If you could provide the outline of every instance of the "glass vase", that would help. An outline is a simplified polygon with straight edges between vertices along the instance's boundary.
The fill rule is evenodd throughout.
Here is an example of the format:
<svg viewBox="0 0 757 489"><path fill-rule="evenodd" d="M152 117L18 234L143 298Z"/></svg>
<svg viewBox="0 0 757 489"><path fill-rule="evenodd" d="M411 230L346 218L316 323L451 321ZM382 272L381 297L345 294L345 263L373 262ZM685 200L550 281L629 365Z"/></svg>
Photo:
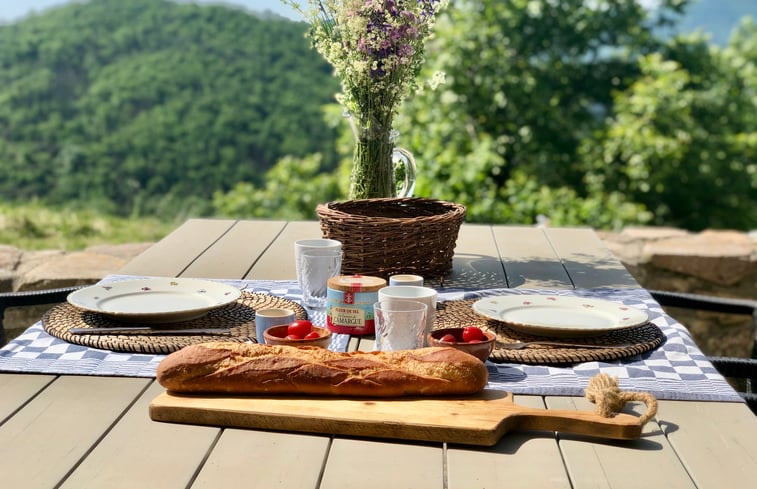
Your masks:
<svg viewBox="0 0 757 489"><path fill-rule="evenodd" d="M399 134L396 130L392 129L391 124L382 124L375 121L367 121L350 113L345 113L345 118L349 121L353 134L355 142L349 194L349 199L359 199L393 197L411 197L415 188L416 168L415 161L411 153L405 149L395 146Z"/></svg>

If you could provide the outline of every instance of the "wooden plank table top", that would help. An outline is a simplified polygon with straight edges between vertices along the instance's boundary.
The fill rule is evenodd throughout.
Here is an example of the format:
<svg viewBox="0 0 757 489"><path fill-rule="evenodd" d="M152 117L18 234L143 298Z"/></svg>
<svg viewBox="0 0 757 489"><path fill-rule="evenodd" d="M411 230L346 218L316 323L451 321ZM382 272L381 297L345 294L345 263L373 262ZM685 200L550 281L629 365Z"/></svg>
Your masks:
<svg viewBox="0 0 757 489"><path fill-rule="evenodd" d="M442 443L421 443L158 423L149 419L147 405L163 388L150 379L0 373L0 481L7 488L223 488L227 487L284 488L515 488L725 488L754 487L757 470L757 419L743 403L661 401L657 416L645 426L643 438L628 442L611 442L550 432L509 433L495 446L482 448ZM634 279L603 245L591 229L545 228L464 224L460 232L452 272L441 282L448 287L499 288L554 288L639 287ZM294 279L293 246L294 240L321 236L318 223L255 220L191 219L126 265L119 274L240 279ZM515 402L525 406L555 409L590 410L594 407L583 398L552 396L515 396ZM370 349L371 339L353 339L351 348ZM644 406L635 404L630 409L640 414Z"/></svg>

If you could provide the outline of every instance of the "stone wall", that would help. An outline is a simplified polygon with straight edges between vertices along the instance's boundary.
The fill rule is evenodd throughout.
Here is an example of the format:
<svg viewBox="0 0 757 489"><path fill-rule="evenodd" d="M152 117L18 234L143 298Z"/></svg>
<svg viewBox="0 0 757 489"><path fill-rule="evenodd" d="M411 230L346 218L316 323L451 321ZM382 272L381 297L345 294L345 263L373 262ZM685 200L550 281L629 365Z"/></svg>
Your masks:
<svg viewBox="0 0 757 489"><path fill-rule="evenodd" d="M648 228L628 228L619 233L598 233L608 247L624 264L637 281L646 288L744 299L757 300L757 232L747 233L709 230L699 233L693 233L673 228ZM753 319L742 315L730 315L668 307L667 312L688 327L700 347L709 355L750 357L755 337L755 324Z"/></svg>
<svg viewBox="0 0 757 489"><path fill-rule="evenodd" d="M68 253L58 250L28 251L5 245L0 245L0 292L38 290L79 285L87 285L95 283L106 275L116 272L134 257L149 247L152 243L131 243L133 244L93 246L82 251L77 251ZM45 305L21 308L10 308L5 312L4 324L7 338L11 339L19 334L27 327L41 317L50 306Z"/></svg>
<svg viewBox="0 0 757 489"><path fill-rule="evenodd" d="M640 284L645 288L697 293L727 297L757 299L757 232L711 231L692 233L676 228L643 227L626 229L619 233L597 232L607 246L625 265ZM148 247L150 242L108 246L95 246L82 251L67 253L60 251L25 251L9 246L0 245L0 291L34 290L94 283L106 275L117 272L125 263ZM697 342L707 354L746 357L750 355L755 333L753 321L749 317L701 312L670 308L667 312L689 327ZM15 336L41 316L48 306L37 308L15 308L6 312L5 325L8 338Z"/></svg>

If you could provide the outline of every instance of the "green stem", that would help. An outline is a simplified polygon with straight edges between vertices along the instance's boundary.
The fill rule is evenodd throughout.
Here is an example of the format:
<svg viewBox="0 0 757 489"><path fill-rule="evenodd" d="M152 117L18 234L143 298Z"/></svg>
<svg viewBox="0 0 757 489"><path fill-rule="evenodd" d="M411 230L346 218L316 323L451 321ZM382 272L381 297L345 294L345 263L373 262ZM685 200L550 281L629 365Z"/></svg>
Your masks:
<svg viewBox="0 0 757 489"><path fill-rule="evenodd" d="M396 196L392 157L394 148L394 143L391 138L391 124L361 124L361 121L351 121L355 139L349 199L358 199L392 197Z"/></svg>

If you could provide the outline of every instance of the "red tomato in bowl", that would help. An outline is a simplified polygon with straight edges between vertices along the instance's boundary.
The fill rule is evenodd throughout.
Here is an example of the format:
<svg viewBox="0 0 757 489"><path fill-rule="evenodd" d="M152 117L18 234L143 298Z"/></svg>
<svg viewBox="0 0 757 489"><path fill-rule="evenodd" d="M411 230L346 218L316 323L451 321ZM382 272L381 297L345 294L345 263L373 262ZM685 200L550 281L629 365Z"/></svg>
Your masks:
<svg viewBox="0 0 757 489"><path fill-rule="evenodd" d="M471 342L476 340L481 341L485 340L486 338L482 330L477 327L472 326L470 327L465 327L463 330L462 337L464 342Z"/></svg>
<svg viewBox="0 0 757 489"><path fill-rule="evenodd" d="M299 340L303 338L312 331L312 325L311 321L307 320L295 320L289 324L287 330L287 334L297 336Z"/></svg>
<svg viewBox="0 0 757 489"><path fill-rule="evenodd" d="M451 343L456 343L457 341L454 335L448 333L443 336L439 339L440 342Z"/></svg>

